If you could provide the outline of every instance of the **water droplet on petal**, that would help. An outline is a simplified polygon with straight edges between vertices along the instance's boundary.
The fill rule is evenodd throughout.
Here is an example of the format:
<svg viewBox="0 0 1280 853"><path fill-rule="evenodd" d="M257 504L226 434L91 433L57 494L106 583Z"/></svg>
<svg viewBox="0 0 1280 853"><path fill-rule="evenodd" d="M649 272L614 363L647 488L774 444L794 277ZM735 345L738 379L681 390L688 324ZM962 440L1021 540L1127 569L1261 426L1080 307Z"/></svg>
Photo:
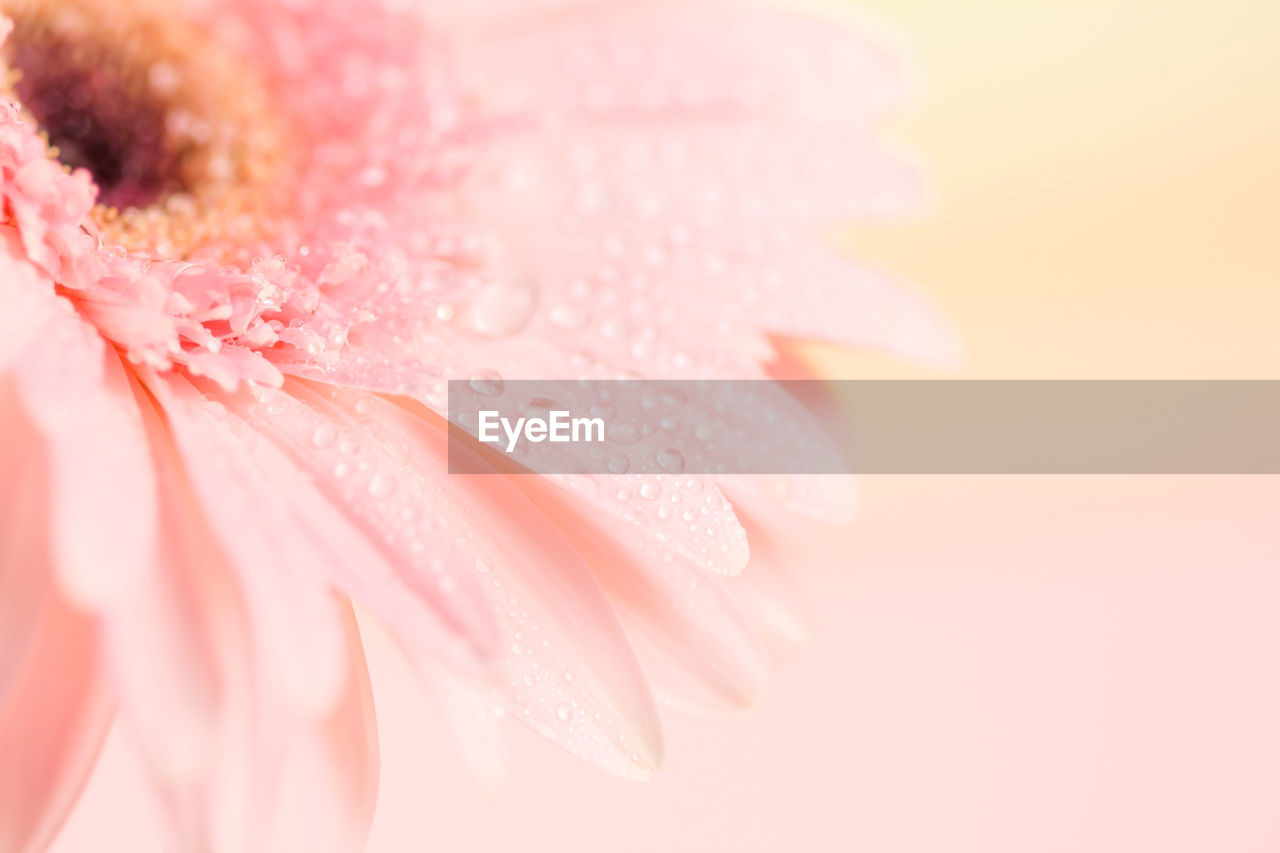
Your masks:
<svg viewBox="0 0 1280 853"><path fill-rule="evenodd" d="M551 323L559 328L567 330L574 330L583 328L589 320L589 313L584 306L571 304L561 304L552 308L548 315Z"/></svg>
<svg viewBox="0 0 1280 853"><path fill-rule="evenodd" d="M499 396L504 388L503 380L498 372L490 369L478 371L468 382L471 389L482 396L493 397Z"/></svg>
<svg viewBox="0 0 1280 853"><path fill-rule="evenodd" d="M395 491L397 487L397 481L393 477L383 474L377 474L370 481L368 487L368 492L371 497L381 500L391 496Z"/></svg>
<svg viewBox="0 0 1280 853"><path fill-rule="evenodd" d="M312 442L315 447L319 449L327 448L331 446L336 442L338 435L337 429L332 424L324 423L317 427L312 434Z"/></svg>
<svg viewBox="0 0 1280 853"><path fill-rule="evenodd" d="M657 460L660 467L665 471L669 473L676 474L683 473L685 466L685 460L682 454L678 451L674 449L668 449L659 452L657 456Z"/></svg>
<svg viewBox="0 0 1280 853"><path fill-rule="evenodd" d="M461 319L467 327L480 334L494 338L506 337L520 331L531 319L536 304L536 292L532 287L518 283L494 282L481 289L463 312Z"/></svg>

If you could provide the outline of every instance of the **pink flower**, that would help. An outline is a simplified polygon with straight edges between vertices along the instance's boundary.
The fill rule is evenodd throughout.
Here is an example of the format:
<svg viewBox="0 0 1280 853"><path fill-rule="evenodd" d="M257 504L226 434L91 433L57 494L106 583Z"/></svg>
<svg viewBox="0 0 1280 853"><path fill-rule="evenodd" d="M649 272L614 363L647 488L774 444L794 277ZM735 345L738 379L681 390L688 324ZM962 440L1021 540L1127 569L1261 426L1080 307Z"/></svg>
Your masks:
<svg viewBox="0 0 1280 853"><path fill-rule="evenodd" d="M180 850L359 850L370 817L378 773L373 708L351 600L384 621L447 705L478 768L491 767L492 727L504 712L607 771L644 779L660 765L662 746L654 693L699 710L749 705L765 689L770 653L803 635L782 566L789 514L841 521L839 496L800 481L780 489L694 477L451 478L445 474L444 381L452 377L761 377L776 353L773 334L938 355L938 329L927 307L900 286L822 246L819 229L836 221L896 215L918 203L918 179L876 140L874 121L899 93L892 59L833 23L714 0L646 3L425 0L394 12L363 0L204 0L181 11L140 0L33 0L6 4L4 63L19 73L0 109L0 543L0 851L40 849L72 805L115 710L146 757ZM695 526L659 506L697 509Z"/></svg>

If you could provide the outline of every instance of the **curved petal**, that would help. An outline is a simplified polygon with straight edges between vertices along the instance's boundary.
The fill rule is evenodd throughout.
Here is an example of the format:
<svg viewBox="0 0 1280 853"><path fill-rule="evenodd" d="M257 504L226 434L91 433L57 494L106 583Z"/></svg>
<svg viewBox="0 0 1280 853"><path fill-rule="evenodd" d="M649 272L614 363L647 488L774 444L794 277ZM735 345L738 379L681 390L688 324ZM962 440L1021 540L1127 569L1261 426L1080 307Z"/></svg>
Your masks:
<svg viewBox="0 0 1280 853"><path fill-rule="evenodd" d="M46 453L43 444L23 415L11 379L0 373L0 482L5 486L0 492L0 698L7 694L10 684L17 678L29 647L36 634L36 627L45 599L54 593L49 576L49 515Z"/></svg>
<svg viewBox="0 0 1280 853"><path fill-rule="evenodd" d="M744 572L734 580L731 588L734 596L751 621L772 659L779 662L789 660L813 643L816 635L815 618L793 579L794 552L787 549L776 522L771 521L760 499L756 498L752 505L760 508L758 515L746 507L746 502L734 498L752 540L752 558Z"/></svg>
<svg viewBox="0 0 1280 853"><path fill-rule="evenodd" d="M135 734L149 752L154 779L171 816L177 849L232 853L260 850L358 850L369 824L377 779L376 740L367 672L349 604L330 600L337 622L341 679L333 700L317 705L313 695L280 678L277 659L279 636L259 631L244 580L205 515L182 457L172 438L158 433L156 440L165 516L163 591L170 596L156 605L181 616L181 627L146 612L153 602L145 596L139 603L143 628L107 624L108 650L117 670L124 709ZM158 721L171 731L187 710L203 712L201 762L180 764L162 752L175 742L145 728ZM178 646L183 654L153 654L121 642L150 633L153 640ZM170 670L168 661L185 660L208 675L194 682ZM283 630L311 630L290 621ZM161 683L164 674L173 677L178 684ZM160 710L137 705L154 702Z"/></svg>
<svg viewBox="0 0 1280 853"><path fill-rule="evenodd" d="M709 499L719 491L715 479L705 476L668 477L634 473L619 475L574 474L551 477L558 485L589 500L621 526L628 527L712 572L731 576L745 567L748 555L746 536L727 501ZM320 372L304 370L298 374L329 384L387 395L412 397L443 416L447 413L448 399L437 390L425 392L405 382L417 369L408 362L379 361L354 352L330 370ZM460 342L453 348L458 357L478 371L478 365L502 367L505 377L535 376L541 380L572 377L556 349L527 338L521 340L483 343ZM692 527L679 519L657 513L659 500L675 503L688 497L709 508L703 519L710 523ZM570 399L574 391L566 382L555 387L558 401L585 412L590 401Z"/></svg>
<svg viewBox="0 0 1280 853"><path fill-rule="evenodd" d="M477 783L488 791L498 791L506 777L507 749L501 730L501 724L506 715L502 695L490 685L469 680L439 668L432 668L426 661L419 661L420 673L432 691L461 755L465 766Z"/></svg>
<svg viewBox="0 0 1280 853"><path fill-rule="evenodd" d="M717 712L740 709L755 704L764 695L769 679L768 662L751 626L728 591L734 579L716 577L639 532L618 526L584 500L577 499L537 477L513 478L556 523L587 562L616 605L648 671L664 699L691 709ZM679 517L701 518L699 496L691 495L682 504L666 504ZM705 497L713 501L723 500L716 492Z"/></svg>
<svg viewBox="0 0 1280 853"><path fill-rule="evenodd" d="M348 853L362 849L373 817L378 783L377 731L368 673L356 623L348 603L340 605L347 642L347 688L333 710L323 719L299 719L283 731L284 743L278 786L280 794L275 804L273 820L260 849L277 853Z"/></svg>
<svg viewBox="0 0 1280 853"><path fill-rule="evenodd" d="M51 281L23 258L20 238L11 226L0 226L0 305L5 307L0 313L0 372L6 372L13 361L48 320L56 304Z"/></svg>
<svg viewBox="0 0 1280 853"><path fill-rule="evenodd" d="M353 483L345 506L376 504L385 484L369 491L379 481L396 483L394 494L404 493L426 525L424 545L445 560L463 560L462 568L479 580L489 607L495 616L500 639L489 667L515 718L583 758L617 774L633 778L645 778L657 768L661 753L661 730L645 678L610 605L592 575L536 505L524 498L503 476L447 475L447 452L467 452L460 447L449 451L444 424L424 409L414 413L381 398L335 388L310 389L300 384L242 413L264 431L273 407L300 401L341 429L337 440L360 449L355 465L364 462L363 483ZM396 630L410 655L423 652Z"/></svg>
<svg viewBox="0 0 1280 853"><path fill-rule="evenodd" d="M53 556L60 584L71 599L90 609L102 606L152 564L155 556L156 500L152 466L138 408L124 367L115 351L105 346L92 327L75 315L68 303L61 301L54 315L32 342L14 368L18 391L26 412L46 442L50 459Z"/></svg>
<svg viewBox="0 0 1280 853"><path fill-rule="evenodd" d="M74 803L93 766L111 720L111 706L98 667L93 621L73 611L56 593L48 595L18 672L0 700L0 849L6 853L41 850L49 842Z"/></svg>
<svg viewBox="0 0 1280 853"><path fill-rule="evenodd" d="M0 852L15 853L44 849L73 805L94 764L111 719L111 707L98 662L97 632L92 619L73 610L62 597L55 582L49 541L50 517L47 449L33 425L24 417L12 380L0 374L0 481L6 485L0 492Z"/></svg>
<svg viewBox="0 0 1280 853"><path fill-rule="evenodd" d="M341 620L326 587L353 555L363 564L377 559L363 541L278 452L181 379L148 379L148 386L165 413L199 505L236 574L267 669L299 706L318 714L327 712L343 693L346 671Z"/></svg>
<svg viewBox="0 0 1280 853"><path fill-rule="evenodd" d="M349 423L350 417L326 407L306 385L294 384L285 392L223 396L238 418L227 416L221 440L257 467L272 473L271 480L252 476L229 488L253 489L261 498L292 509L296 535L319 537L340 559L316 563L311 569L347 594L371 607L417 649L430 649L455 667L471 667L488 658L497 643L494 619L465 543L441 535L445 531L439 520L424 512L419 486L404 471L392 448L376 441ZM198 407L211 405L191 400Z"/></svg>
<svg viewBox="0 0 1280 853"><path fill-rule="evenodd" d="M31 424L22 415L11 380L0 375L0 481L6 484L0 492L0 852L35 851L47 844L70 809L90 771L110 721L110 708L97 666L95 634L92 620L71 610L58 593L53 581L48 536L48 495L46 450Z"/></svg>

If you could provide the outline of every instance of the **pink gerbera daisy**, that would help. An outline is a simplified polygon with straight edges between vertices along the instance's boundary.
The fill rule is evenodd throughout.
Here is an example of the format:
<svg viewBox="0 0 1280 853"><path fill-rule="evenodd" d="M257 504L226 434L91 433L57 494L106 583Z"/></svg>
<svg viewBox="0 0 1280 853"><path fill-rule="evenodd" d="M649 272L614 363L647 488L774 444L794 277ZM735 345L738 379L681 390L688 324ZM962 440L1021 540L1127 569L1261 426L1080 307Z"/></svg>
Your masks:
<svg viewBox="0 0 1280 853"><path fill-rule="evenodd" d="M917 297L822 246L819 228L838 221L894 215L918 202L918 180L879 143L872 126L900 89L890 57L839 27L811 17L725 2L245 0L4 0L0 123L0 852L43 848L74 801L115 712L143 753L171 820L175 851L359 850L371 815L378 768L369 684L350 601L382 620L441 696L481 769L497 718L511 716L609 772L644 779L660 765L662 747L655 698L706 711L749 705L764 689L771 651L800 634L782 565L786 516L841 521L846 507L828 484L725 482L694 476L452 477L446 474L445 381L451 378L765 377L774 334L937 355L938 329Z"/></svg>

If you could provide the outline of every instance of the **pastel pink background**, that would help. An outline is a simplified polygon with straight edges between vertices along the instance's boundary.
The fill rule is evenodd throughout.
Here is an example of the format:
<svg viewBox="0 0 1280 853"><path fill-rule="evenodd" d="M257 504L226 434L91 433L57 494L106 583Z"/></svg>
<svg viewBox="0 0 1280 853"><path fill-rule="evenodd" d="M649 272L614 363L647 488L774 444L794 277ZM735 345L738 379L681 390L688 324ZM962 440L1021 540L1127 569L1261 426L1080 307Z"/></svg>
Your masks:
<svg viewBox="0 0 1280 853"><path fill-rule="evenodd" d="M856 851L870 853L1280 851L1280 619L1280 481L1274 478L881 478L865 482L865 509L847 547L807 581L822 636L811 653L782 672L764 705L738 720L706 721L667 716L668 765L655 781L639 786L609 779L513 726L510 784L491 796L468 780L433 708L376 632L369 641L383 740L383 790L371 851ZM926 71L924 98L897 131L935 170L940 209L920 226L853 234L853 246L929 286L970 345L969 376L1276 377L1280 370L1280 257L1274 224L1280 220L1280 7L1270 0L1094 0L942 4L928 0L874 0L866 5L898 28ZM162 849L145 828L141 773L115 736L83 805L56 847L61 852ZM921 375L898 364L813 352L830 372L851 376Z"/></svg>

